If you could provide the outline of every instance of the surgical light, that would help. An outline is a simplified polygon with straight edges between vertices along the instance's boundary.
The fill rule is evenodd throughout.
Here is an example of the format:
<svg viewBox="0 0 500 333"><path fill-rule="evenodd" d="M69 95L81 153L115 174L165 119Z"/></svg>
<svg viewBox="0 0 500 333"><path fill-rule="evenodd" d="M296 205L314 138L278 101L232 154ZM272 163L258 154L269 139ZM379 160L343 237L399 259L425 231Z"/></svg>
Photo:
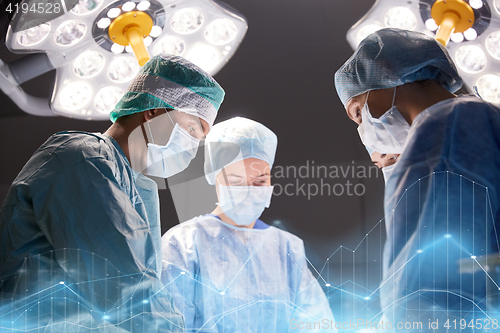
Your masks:
<svg viewBox="0 0 500 333"><path fill-rule="evenodd" d="M92 90L90 86L86 83L82 82L72 82L64 87L59 95L59 102L62 107L68 110L75 111L87 105L90 100L92 96Z"/></svg>
<svg viewBox="0 0 500 333"><path fill-rule="evenodd" d="M129 56L122 56L113 60L110 64L108 68L108 76L110 80L119 83L123 83L130 82L137 74L139 70L139 66L133 57Z"/></svg>
<svg viewBox="0 0 500 333"><path fill-rule="evenodd" d="M108 86L101 89L96 95L94 99L94 107L99 113L108 115L113 109L125 92L120 88L113 86Z"/></svg>
<svg viewBox="0 0 500 333"><path fill-rule="evenodd" d="M486 100L496 104L500 104L500 76L491 74L486 75L482 76L477 80L476 84L479 95Z"/></svg>
<svg viewBox="0 0 500 333"><path fill-rule="evenodd" d="M470 28L463 33L463 34L465 38L466 39L470 41L477 39L478 35L477 36L477 32L474 28Z"/></svg>
<svg viewBox="0 0 500 333"><path fill-rule="evenodd" d="M451 41L453 41L455 43L460 43L464 41L464 34L460 33L453 33L451 36Z"/></svg>
<svg viewBox="0 0 500 333"><path fill-rule="evenodd" d="M471 89L476 86L481 97L491 103L500 104L499 90L500 86L500 0L429 0L411 1L389 0L377 0L369 12L348 31L347 38L352 48L356 49L359 43L370 34L382 28L390 27L418 31L434 37L447 48L467 86Z"/></svg>
<svg viewBox="0 0 500 333"><path fill-rule="evenodd" d="M6 45L11 52L30 54L11 64L0 63L0 88L26 113L45 116L57 114L75 118L95 120L108 120L110 111L123 95L130 83L150 56L165 53L186 57L212 75L216 74L235 53L247 30L247 20L234 9L216 0L72 0L66 1L67 11L58 16L46 21L22 19L21 14L16 14L10 23L6 38ZM18 85L47 71L56 69L54 89L49 101L26 94ZM29 5L36 4L40 0L22 0Z"/></svg>
<svg viewBox="0 0 500 333"><path fill-rule="evenodd" d="M77 43L82 39L85 34L87 30L87 26L83 21L75 20L71 20L64 22L55 30L54 35L54 42L60 46L68 46L73 45Z"/></svg>
<svg viewBox="0 0 500 333"><path fill-rule="evenodd" d="M26 47L34 46L40 43L46 39L49 34L51 26L50 23L44 23L33 27L23 31L19 32L17 38L19 44Z"/></svg>
<svg viewBox="0 0 500 333"><path fill-rule="evenodd" d="M500 30L498 31L492 32L486 39L485 46L486 44L486 48L491 55L496 59L500 60Z"/></svg>
<svg viewBox="0 0 500 333"><path fill-rule="evenodd" d="M211 46L207 45L200 44L192 48L190 52L187 54L186 58L190 61L202 68L206 68L209 70L213 69L219 61L219 54L216 49Z"/></svg>
<svg viewBox="0 0 500 333"><path fill-rule="evenodd" d="M102 4L103 0L79 0L78 4L71 10L71 12L77 15L86 15L91 13L97 10L101 4Z"/></svg>
<svg viewBox="0 0 500 333"><path fill-rule="evenodd" d="M162 39L158 41L153 49L153 55L157 55L161 53L171 54L173 55L182 56L186 47L185 42L180 38L176 36L167 36L162 38Z"/></svg>
<svg viewBox="0 0 500 333"><path fill-rule="evenodd" d="M181 34L189 34L193 33L199 29L203 25L204 21L204 17L202 13L198 9L194 8L186 8L176 12L171 19L171 26L174 31Z"/></svg>
<svg viewBox="0 0 500 333"><path fill-rule="evenodd" d="M76 76L84 78L90 78L95 76L101 72L104 67L105 63L105 59L103 55L97 51L87 51L77 57L73 64L73 70Z"/></svg>
<svg viewBox="0 0 500 333"><path fill-rule="evenodd" d="M385 16L385 21L386 26L393 28L398 28L408 30L415 30L417 23L417 18L415 14L409 9L405 7L393 7L388 10Z"/></svg>
<svg viewBox="0 0 500 333"><path fill-rule="evenodd" d="M232 41L236 37L237 33L237 28L233 21L226 19L219 19L211 22L205 29L204 35L207 41L215 45L223 45L228 43Z"/></svg>

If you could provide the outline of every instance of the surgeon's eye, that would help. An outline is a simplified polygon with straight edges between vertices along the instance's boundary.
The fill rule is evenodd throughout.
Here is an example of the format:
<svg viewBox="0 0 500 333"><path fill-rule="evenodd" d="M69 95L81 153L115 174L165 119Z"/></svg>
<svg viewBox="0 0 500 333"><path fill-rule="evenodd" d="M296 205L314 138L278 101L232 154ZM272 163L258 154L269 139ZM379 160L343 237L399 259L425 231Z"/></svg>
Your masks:
<svg viewBox="0 0 500 333"><path fill-rule="evenodd" d="M191 126L189 126L189 132L191 133L195 133L196 132L194 128Z"/></svg>

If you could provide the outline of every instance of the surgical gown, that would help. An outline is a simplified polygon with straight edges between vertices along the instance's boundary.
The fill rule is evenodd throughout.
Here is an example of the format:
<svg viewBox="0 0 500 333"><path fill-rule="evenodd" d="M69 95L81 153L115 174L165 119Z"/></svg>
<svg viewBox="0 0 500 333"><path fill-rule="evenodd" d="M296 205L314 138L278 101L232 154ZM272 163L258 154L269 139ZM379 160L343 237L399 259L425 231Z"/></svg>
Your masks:
<svg viewBox="0 0 500 333"><path fill-rule="evenodd" d="M391 322L423 322L425 332L429 322L439 320L439 328L444 331L444 324L449 320L450 332L467 332L473 330L469 320L476 320L475 332L482 332L477 323L483 326L490 320L489 330L495 328L491 320L498 319L499 280L500 184L500 109L473 96L465 96L446 100L432 106L417 116L412 124L405 148L386 186L385 202L387 239L384 252L384 278L381 288L382 309ZM466 327L456 326L464 318L467 323Z"/></svg>
<svg viewBox="0 0 500 333"><path fill-rule="evenodd" d="M333 318L326 296L307 266L303 243L299 238L289 233L266 224L258 220L254 229L236 227L226 224L212 214L196 217L169 230L162 238L163 259L162 280L174 299L174 304L181 312L185 318L187 332L275 332L301 331L299 327L325 321L330 325ZM309 332L322 331L320 329L303 330Z"/></svg>
<svg viewBox="0 0 500 333"><path fill-rule="evenodd" d="M79 132L61 132L50 137L34 154L13 182L2 208L0 220L0 331L63 332L183 332L183 318L174 309L171 296L161 288L160 276L161 254L161 236L158 211L158 196L156 184L144 176L133 172L120 146L108 135Z"/></svg>

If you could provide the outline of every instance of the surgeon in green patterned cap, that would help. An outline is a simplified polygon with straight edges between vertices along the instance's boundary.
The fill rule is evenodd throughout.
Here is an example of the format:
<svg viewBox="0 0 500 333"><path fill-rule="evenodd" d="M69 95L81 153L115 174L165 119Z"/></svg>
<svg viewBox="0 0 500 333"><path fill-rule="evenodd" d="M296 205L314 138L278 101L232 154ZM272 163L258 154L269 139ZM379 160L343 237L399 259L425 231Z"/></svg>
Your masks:
<svg viewBox="0 0 500 333"><path fill-rule="evenodd" d="M157 184L142 173L166 177L183 170L195 154L199 141L209 132L225 93L212 77L196 66L180 57L161 55L153 58L143 67L111 114L112 125L104 134L66 131L54 134L35 152L14 181L1 210L0 225L0 313L13 314L26 304L37 303L36 307L26 311L22 320L1 316L0 321L7 320L16 331L38 331L50 326L53 332L71 332L78 329L92 328L96 331L137 332L184 332L184 318L176 311L171 298L160 283L161 261L161 239ZM144 160L144 169L138 161L134 171L133 160Z"/></svg>

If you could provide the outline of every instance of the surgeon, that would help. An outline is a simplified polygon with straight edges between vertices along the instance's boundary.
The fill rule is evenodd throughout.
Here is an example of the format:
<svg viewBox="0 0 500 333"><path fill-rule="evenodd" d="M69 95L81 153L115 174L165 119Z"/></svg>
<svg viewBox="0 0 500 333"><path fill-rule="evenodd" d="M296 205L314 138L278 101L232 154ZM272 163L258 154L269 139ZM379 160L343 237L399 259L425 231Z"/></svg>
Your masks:
<svg viewBox="0 0 500 333"><path fill-rule="evenodd" d="M292 234L269 225L259 219L265 208L269 207L273 190L270 173L274 161L277 145L277 136L264 125L249 119L237 117L217 124L207 137L205 148L205 173L208 183L215 186L218 202L212 213L196 217L169 230L162 238L163 257L162 280L174 299L175 306L184 315L187 332L279 332L298 331L317 332L319 327L304 329L325 319L329 324L333 317L326 296L308 268L302 240Z"/></svg>
<svg viewBox="0 0 500 333"><path fill-rule="evenodd" d="M500 109L474 96L457 96L453 94L462 86L462 81L453 62L445 48L433 38L421 33L395 29L383 29L372 34L362 41L352 56L335 74L336 89L350 119L359 124L358 131L364 144L374 151L400 155L386 184L385 203L387 239L384 251L384 277L381 285L380 296L385 317L392 322L423 322L423 331L432 331L432 323L439 321L439 329L454 332L481 331L487 327L479 324L495 318L495 299L498 293L498 274L490 269L495 265L477 266L468 273L459 274L458 261L471 260L500 252L497 232L500 228ZM467 326L453 325L453 320L457 323L467 322Z"/></svg>
<svg viewBox="0 0 500 333"><path fill-rule="evenodd" d="M199 143L210 130L225 93L216 81L201 69L180 57L161 55L148 60L111 114L112 125L104 134L68 131L54 134L35 152L14 181L1 210L0 229L0 331L5 332L184 332L184 322L181 314L174 308L171 296L161 287L161 239L157 187L156 183L140 173L166 178L185 169L195 154ZM129 140L133 133L144 133L139 141ZM135 161L136 171L130 166Z"/></svg>
<svg viewBox="0 0 500 333"><path fill-rule="evenodd" d="M387 182L397 161L399 154L390 154L380 153L371 149L366 147L367 150L372 162L376 166L382 171L384 179Z"/></svg>

